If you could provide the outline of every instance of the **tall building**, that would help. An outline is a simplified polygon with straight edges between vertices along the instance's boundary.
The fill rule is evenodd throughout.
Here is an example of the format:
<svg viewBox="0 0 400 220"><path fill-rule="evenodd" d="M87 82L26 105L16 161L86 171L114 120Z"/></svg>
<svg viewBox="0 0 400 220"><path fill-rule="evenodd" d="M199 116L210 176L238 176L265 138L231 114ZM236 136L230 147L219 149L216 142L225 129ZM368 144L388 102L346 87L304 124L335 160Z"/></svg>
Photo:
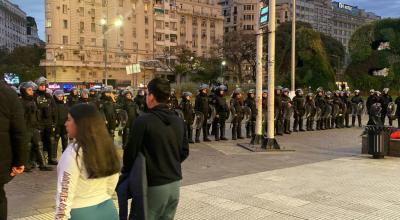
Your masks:
<svg viewBox="0 0 400 220"><path fill-rule="evenodd" d="M173 51L181 42L180 27L182 16L189 16L180 9L190 9L192 14L202 10L206 11L212 9L217 11L219 9L207 2L180 2L161 0L79 0L72 2L68 1L46 0L46 59L40 63L46 67L46 72L49 80L58 84L67 83L81 84L85 83L100 84L107 78L108 83L115 86L121 86L146 84L152 77L157 76L172 78L171 73L160 67L158 60L165 61L167 51ZM140 64L140 72L127 76L126 66L133 64ZM206 41L206 46L195 52L199 54L207 53L207 48L211 48L212 44ZM222 34L222 23L220 26Z"/></svg>
<svg viewBox="0 0 400 220"><path fill-rule="evenodd" d="M27 45L31 45L44 46L44 42L39 38L38 34L38 30L36 22L34 18L29 16L26 18L27 24L27 29L26 33L27 37Z"/></svg>
<svg viewBox="0 0 400 220"><path fill-rule="evenodd" d="M0 48L5 48L12 51L15 47L22 46L26 45L27 41L26 30L26 13L23 11L16 5L7 0L0 0Z"/></svg>

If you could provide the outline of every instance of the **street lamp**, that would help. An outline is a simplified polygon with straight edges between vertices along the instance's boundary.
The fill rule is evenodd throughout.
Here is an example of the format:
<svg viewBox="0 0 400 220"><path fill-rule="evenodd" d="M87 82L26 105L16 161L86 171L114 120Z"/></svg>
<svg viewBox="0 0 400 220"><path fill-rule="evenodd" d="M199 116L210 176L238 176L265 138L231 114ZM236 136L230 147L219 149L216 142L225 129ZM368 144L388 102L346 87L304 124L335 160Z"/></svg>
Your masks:
<svg viewBox="0 0 400 220"><path fill-rule="evenodd" d="M122 27L123 23L123 20L121 16L119 16L114 22L112 25L108 25L107 18L103 18L100 20L100 24L103 28L103 40L104 58L104 63L105 81L105 85L108 86L108 75L107 70L108 54L108 44L106 39L106 35L108 31L108 28L113 26L117 28L118 28Z"/></svg>
<svg viewBox="0 0 400 220"><path fill-rule="evenodd" d="M222 79L224 79L223 73L223 69L226 64L226 62L224 59L221 63L221 75ZM222 80L222 81L223 81L224 80Z"/></svg>

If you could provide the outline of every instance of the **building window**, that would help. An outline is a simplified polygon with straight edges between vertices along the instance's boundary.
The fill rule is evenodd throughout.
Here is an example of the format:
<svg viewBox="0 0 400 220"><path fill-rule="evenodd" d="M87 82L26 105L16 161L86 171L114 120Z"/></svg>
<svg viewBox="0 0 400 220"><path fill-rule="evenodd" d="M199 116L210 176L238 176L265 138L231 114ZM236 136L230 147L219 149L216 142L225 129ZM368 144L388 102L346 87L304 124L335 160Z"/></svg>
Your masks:
<svg viewBox="0 0 400 220"><path fill-rule="evenodd" d="M84 7L80 7L79 10L79 14L82 18L84 15Z"/></svg>
<svg viewBox="0 0 400 220"><path fill-rule="evenodd" d="M231 20L229 16L227 19L227 23L230 23L230 19Z"/></svg>
<svg viewBox="0 0 400 220"><path fill-rule="evenodd" d="M123 0L119 0L119 7L123 7Z"/></svg>
<svg viewBox="0 0 400 220"><path fill-rule="evenodd" d="M234 10L234 14L237 14L237 7L235 5Z"/></svg>
<svg viewBox="0 0 400 220"><path fill-rule="evenodd" d="M52 26L52 24L51 19L47 19L46 22L46 28L51 28Z"/></svg>
<svg viewBox="0 0 400 220"><path fill-rule="evenodd" d="M185 16L181 16L180 24L181 22L181 24L185 24L186 23L185 20Z"/></svg>
<svg viewBox="0 0 400 220"><path fill-rule="evenodd" d="M163 39L163 34L161 33L156 33L156 40L158 41L162 41Z"/></svg>
<svg viewBox="0 0 400 220"><path fill-rule="evenodd" d="M132 30L132 34L133 38L136 38L136 28L133 28Z"/></svg>
<svg viewBox="0 0 400 220"><path fill-rule="evenodd" d="M90 13L91 17L95 17L95 9L91 9Z"/></svg>
<svg viewBox="0 0 400 220"><path fill-rule="evenodd" d="M51 41L51 36L49 35L47 35L47 40L46 41L47 43L51 43L51 42L50 39Z"/></svg>
<svg viewBox="0 0 400 220"><path fill-rule="evenodd" d="M63 4L62 6L62 10L63 14L67 14L68 9L67 6L68 5Z"/></svg>
<svg viewBox="0 0 400 220"><path fill-rule="evenodd" d="M148 29L145 29L145 38L148 39L149 37L149 33Z"/></svg>
<svg viewBox="0 0 400 220"><path fill-rule="evenodd" d="M67 20L63 20L63 28L66 29L68 28L68 21Z"/></svg>
<svg viewBox="0 0 400 220"><path fill-rule="evenodd" d="M148 24L149 22L148 16L145 16L145 24Z"/></svg>
<svg viewBox="0 0 400 220"><path fill-rule="evenodd" d="M144 6L144 10L146 14L148 10L148 3L145 3Z"/></svg>
<svg viewBox="0 0 400 220"><path fill-rule="evenodd" d="M177 38L178 37L174 34L171 34L170 38L170 42L175 43Z"/></svg>
<svg viewBox="0 0 400 220"><path fill-rule="evenodd" d="M80 37L79 45L80 43L80 45L84 45L84 41L85 41L84 37Z"/></svg>
<svg viewBox="0 0 400 220"><path fill-rule="evenodd" d="M63 36L63 44L66 45L68 44L68 36Z"/></svg>
<svg viewBox="0 0 400 220"><path fill-rule="evenodd" d="M95 23L91 23L91 32L96 32L96 24Z"/></svg>
<svg viewBox="0 0 400 220"><path fill-rule="evenodd" d="M84 33L84 22L80 22L80 33Z"/></svg>
<svg viewBox="0 0 400 220"><path fill-rule="evenodd" d="M96 46L96 38L91 38L91 42L93 46Z"/></svg>

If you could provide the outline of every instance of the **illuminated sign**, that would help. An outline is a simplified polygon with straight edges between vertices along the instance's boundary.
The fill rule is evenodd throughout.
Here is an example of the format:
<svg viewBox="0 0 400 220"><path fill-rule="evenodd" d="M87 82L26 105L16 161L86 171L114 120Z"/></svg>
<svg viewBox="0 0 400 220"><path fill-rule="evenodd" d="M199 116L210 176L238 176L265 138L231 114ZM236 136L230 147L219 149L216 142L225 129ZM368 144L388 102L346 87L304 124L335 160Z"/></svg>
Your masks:
<svg viewBox="0 0 400 220"><path fill-rule="evenodd" d="M141 72L140 65L141 64L134 64L126 66L126 70L127 74L141 73L139 72Z"/></svg>
<svg viewBox="0 0 400 220"><path fill-rule="evenodd" d="M49 84L48 88L49 88L53 90L59 89L62 87L58 84Z"/></svg>
<svg viewBox="0 0 400 220"><path fill-rule="evenodd" d="M349 5L347 5L343 3L338 3L339 7L340 8L345 9L351 11L352 11L353 7Z"/></svg>
<svg viewBox="0 0 400 220"><path fill-rule="evenodd" d="M6 84L13 85L18 85L20 83L20 79L18 75L14 73L5 73L4 76L4 80L8 83Z"/></svg>
<svg viewBox="0 0 400 220"><path fill-rule="evenodd" d="M266 7L262 7L260 11L260 24L263 25L267 24L268 22L269 11L269 7L267 5Z"/></svg>

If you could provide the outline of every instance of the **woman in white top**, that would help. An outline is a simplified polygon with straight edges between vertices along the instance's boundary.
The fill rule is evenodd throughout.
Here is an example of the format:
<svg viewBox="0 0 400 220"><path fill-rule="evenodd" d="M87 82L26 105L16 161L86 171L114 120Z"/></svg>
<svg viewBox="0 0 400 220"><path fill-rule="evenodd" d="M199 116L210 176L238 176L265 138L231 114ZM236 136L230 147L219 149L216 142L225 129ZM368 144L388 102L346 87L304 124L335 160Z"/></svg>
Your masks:
<svg viewBox="0 0 400 220"><path fill-rule="evenodd" d="M55 220L62 220L66 219L78 220L118 220L118 216L117 211L111 199L113 193L118 180L120 168L120 161L114 144L106 128L105 123L101 115L94 106L85 104L79 104L72 107L69 112L67 120L65 124L68 135L73 140L62 155L57 168L57 173L58 179L57 184L56 207Z"/></svg>

